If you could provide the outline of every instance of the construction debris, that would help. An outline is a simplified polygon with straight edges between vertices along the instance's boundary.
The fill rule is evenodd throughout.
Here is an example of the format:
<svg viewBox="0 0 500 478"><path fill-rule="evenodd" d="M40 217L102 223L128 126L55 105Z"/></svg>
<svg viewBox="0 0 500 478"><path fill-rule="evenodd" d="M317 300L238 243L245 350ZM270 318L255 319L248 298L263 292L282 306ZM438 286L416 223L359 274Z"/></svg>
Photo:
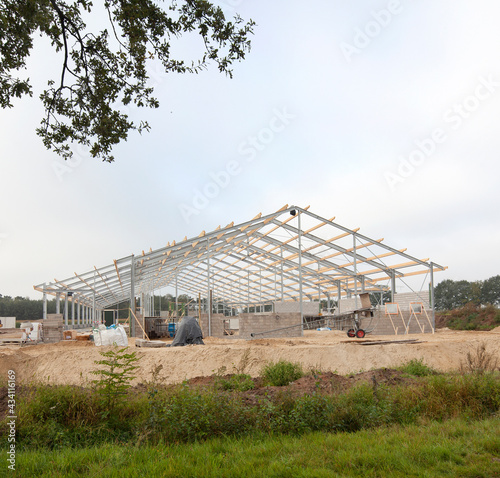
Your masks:
<svg viewBox="0 0 500 478"><path fill-rule="evenodd" d="M414 344L421 343L423 342L417 339L409 339L407 340L388 340L382 341L384 340L376 341L344 341L341 343L348 343L367 346L368 345L375 345L398 344Z"/></svg>
<svg viewBox="0 0 500 478"><path fill-rule="evenodd" d="M153 340L154 341L143 339L136 339L135 344L136 347L144 347L155 348L166 347L167 345L165 342Z"/></svg>

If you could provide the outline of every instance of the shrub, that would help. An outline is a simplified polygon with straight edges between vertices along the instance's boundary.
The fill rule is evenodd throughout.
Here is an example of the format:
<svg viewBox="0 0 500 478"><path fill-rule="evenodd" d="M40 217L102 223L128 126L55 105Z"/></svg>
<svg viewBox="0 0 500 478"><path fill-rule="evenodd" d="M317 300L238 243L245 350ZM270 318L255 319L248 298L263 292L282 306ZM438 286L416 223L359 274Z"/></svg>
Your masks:
<svg viewBox="0 0 500 478"><path fill-rule="evenodd" d="M241 373L232 375L227 378L222 377L216 380L216 386L223 390L230 390L245 391L254 389L255 385L253 380L250 375Z"/></svg>
<svg viewBox="0 0 500 478"><path fill-rule="evenodd" d="M136 377L132 372L139 367L133 364L139 360L135 352L131 353L124 353L128 348L123 348L119 350L110 350L99 354L105 358L94 362L105 367L90 372L100 378L92 381L96 388L97 394L104 408L104 416L111 415L117 405L123 402L123 398L130 386L130 382Z"/></svg>
<svg viewBox="0 0 500 478"><path fill-rule="evenodd" d="M301 364L289 362L287 361L281 360L275 363L273 362L268 363L262 370L261 374L266 384L273 386L285 386L294 381L302 377L304 374Z"/></svg>
<svg viewBox="0 0 500 478"><path fill-rule="evenodd" d="M210 438L215 436L244 434L248 427L247 422L248 411L236 396L220 395L216 391L206 390L192 390L184 385L164 398L159 418L159 424L160 436L166 441L184 442Z"/></svg>
<svg viewBox="0 0 500 478"><path fill-rule="evenodd" d="M397 369L410 375L421 377L425 376L434 375L438 373L432 368L424 363L422 358L420 359L413 359L405 363Z"/></svg>

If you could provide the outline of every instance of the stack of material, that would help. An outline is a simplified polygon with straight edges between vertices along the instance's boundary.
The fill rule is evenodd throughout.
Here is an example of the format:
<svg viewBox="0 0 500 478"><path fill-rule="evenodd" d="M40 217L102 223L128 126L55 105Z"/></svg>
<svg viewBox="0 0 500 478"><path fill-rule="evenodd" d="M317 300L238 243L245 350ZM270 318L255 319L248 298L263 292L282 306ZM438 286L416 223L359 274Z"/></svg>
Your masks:
<svg viewBox="0 0 500 478"><path fill-rule="evenodd" d="M77 332L73 330L67 330L66 332L65 330L63 336L64 340L76 340L77 334Z"/></svg>
<svg viewBox="0 0 500 478"><path fill-rule="evenodd" d="M63 314L47 314L47 319L43 320L43 339L44 343L55 343L63 340Z"/></svg>

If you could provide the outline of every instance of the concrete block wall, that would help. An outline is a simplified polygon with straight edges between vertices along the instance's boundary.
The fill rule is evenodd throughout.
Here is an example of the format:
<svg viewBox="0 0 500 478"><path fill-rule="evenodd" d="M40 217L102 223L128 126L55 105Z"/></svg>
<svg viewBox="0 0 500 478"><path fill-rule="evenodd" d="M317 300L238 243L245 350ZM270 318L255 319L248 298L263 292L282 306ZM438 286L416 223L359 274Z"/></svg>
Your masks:
<svg viewBox="0 0 500 478"><path fill-rule="evenodd" d="M432 311L427 311L427 316L424 314L416 315L412 315L410 320L411 311L401 311L402 314L387 316L383 309L375 311L373 321L371 327L375 327L372 333L374 335L396 335L394 328L395 326L397 329L397 335L405 335L406 327L409 323L408 334L423 333L432 333ZM370 319L363 319L362 328L368 328L370 323ZM394 325L394 327L391 322L391 318Z"/></svg>
<svg viewBox="0 0 500 478"><path fill-rule="evenodd" d="M276 314L295 313L300 313L300 302L296 301L292 301L286 302L274 302L274 311ZM319 312L319 301L303 301L303 315L309 315L316 316Z"/></svg>
<svg viewBox="0 0 500 478"><path fill-rule="evenodd" d="M256 314L240 314L239 319L239 338L250 339L252 333L259 333L254 339L265 338L298 337L303 335L302 328L299 326L300 322L300 313L282 313L278 314L269 312ZM274 333L269 331L291 326L297 326L281 330L276 330Z"/></svg>
<svg viewBox="0 0 500 478"><path fill-rule="evenodd" d="M358 296L357 301L357 307L356 304L356 297L353 297L349 298L341 299L340 303L340 307L335 310L336 315L339 311L340 308L340 313L351 311L358 309L362 307L360 298Z"/></svg>
<svg viewBox="0 0 500 478"><path fill-rule="evenodd" d="M410 310L410 302L419 302L423 303L424 307L429 314L430 307L429 300L429 294L426 290L421 292L416 292L396 293L394 296L394 301L399 304L401 310Z"/></svg>
<svg viewBox="0 0 500 478"><path fill-rule="evenodd" d="M224 333L224 320L229 319L222 314L211 314L211 325L210 329L211 333L210 336L220 338L227 337ZM202 330L203 337L209 337L209 329L208 314L205 313L200 315L200 326Z"/></svg>
<svg viewBox="0 0 500 478"><path fill-rule="evenodd" d="M40 321L43 325L43 339L44 343L56 343L63 340L63 314L47 314L47 319Z"/></svg>

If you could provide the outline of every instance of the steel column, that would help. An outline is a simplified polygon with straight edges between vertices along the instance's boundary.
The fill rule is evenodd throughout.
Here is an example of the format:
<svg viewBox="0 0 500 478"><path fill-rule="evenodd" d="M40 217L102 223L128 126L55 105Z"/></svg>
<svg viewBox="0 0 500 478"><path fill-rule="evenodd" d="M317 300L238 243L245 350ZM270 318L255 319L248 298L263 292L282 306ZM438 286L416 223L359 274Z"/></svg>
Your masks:
<svg viewBox="0 0 500 478"><path fill-rule="evenodd" d="M47 294L45 290L45 284L44 282L43 300L43 319L46 319L47 317Z"/></svg>
<svg viewBox="0 0 500 478"><path fill-rule="evenodd" d="M300 314L302 333L304 328L303 319L303 301L302 278L302 261L301 242L302 238L301 223L301 213L297 210L298 218L298 251L299 257L298 255L299 263L299 290L300 310Z"/></svg>
<svg viewBox="0 0 500 478"><path fill-rule="evenodd" d="M353 233L353 257L354 265L353 263L354 277L353 275L354 283L354 287L355 305L355 309L359 308L358 307L357 286L357 263L356 242L356 235L357 234Z"/></svg>
<svg viewBox="0 0 500 478"><path fill-rule="evenodd" d="M131 274L130 297L130 308L132 313L136 315L135 298L135 258L132 254L131 261ZM134 316L129 312L130 320L130 336L135 338L136 332L136 323Z"/></svg>
<svg viewBox="0 0 500 478"><path fill-rule="evenodd" d="M433 333L435 329L435 308L434 287L434 276L433 269L434 265L432 261L430 264L430 286L431 284L430 291L430 297L432 312L432 321Z"/></svg>
<svg viewBox="0 0 500 478"><path fill-rule="evenodd" d="M64 321L66 328L68 325L68 300L67 291L65 295L64 306Z"/></svg>
<svg viewBox="0 0 500 478"><path fill-rule="evenodd" d="M208 321L208 335L211 336L211 313L212 315L211 307L212 303L211 302L210 279L210 256L209 245L209 241L207 238L207 299Z"/></svg>

